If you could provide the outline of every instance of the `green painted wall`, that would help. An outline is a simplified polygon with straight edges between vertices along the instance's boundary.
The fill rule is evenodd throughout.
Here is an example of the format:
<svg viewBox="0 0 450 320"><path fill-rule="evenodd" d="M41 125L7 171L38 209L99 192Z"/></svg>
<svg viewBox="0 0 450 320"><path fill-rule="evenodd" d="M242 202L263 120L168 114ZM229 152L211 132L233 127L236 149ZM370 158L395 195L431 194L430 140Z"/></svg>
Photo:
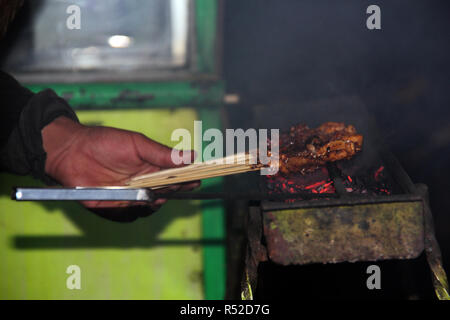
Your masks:
<svg viewBox="0 0 450 320"><path fill-rule="evenodd" d="M82 208L76 203L18 203L9 199L12 187L36 185L36 181L26 177L19 177L2 174L1 178L0 209L0 299L204 299L203 271L202 220L199 202L172 201L152 216L130 224L117 224L100 218ZM173 145L169 140L173 129L182 127L192 130L197 114L193 109L167 110L89 111L78 112L81 121L85 123L102 124L141 132L158 141ZM66 289L66 268L73 264L81 266L82 290Z"/></svg>
<svg viewBox="0 0 450 320"><path fill-rule="evenodd" d="M117 224L99 218L74 203L16 203L9 199L12 186L31 186L40 184L30 178L2 174L0 188L0 299L223 299L225 294L225 280L224 211L221 201L201 202L171 201L158 212L150 217L131 224ZM141 83L27 84L30 89L37 91L50 87L67 100L77 112L82 122L112 126L141 132L156 140L174 146L169 140L171 131L176 128L193 129L193 120L204 119L204 128L221 127L218 109L206 109L221 106L225 84L221 81L210 81L194 77L188 81L176 81ZM214 75L217 71L217 30L218 4L216 0L195 0L196 36L197 55L194 75ZM71 291L66 288L66 267L73 264L80 265L82 274L82 291ZM212 179L203 184L202 190L211 191L221 187L221 179ZM193 109L182 108L187 105L203 109L198 113Z"/></svg>

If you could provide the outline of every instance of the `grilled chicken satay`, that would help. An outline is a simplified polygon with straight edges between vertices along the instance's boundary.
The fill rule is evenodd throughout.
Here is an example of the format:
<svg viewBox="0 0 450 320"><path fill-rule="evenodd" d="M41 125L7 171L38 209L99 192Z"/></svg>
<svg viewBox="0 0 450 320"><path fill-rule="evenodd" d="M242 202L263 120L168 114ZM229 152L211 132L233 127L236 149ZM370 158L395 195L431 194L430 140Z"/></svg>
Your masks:
<svg viewBox="0 0 450 320"><path fill-rule="evenodd" d="M357 133L354 126L336 122L327 122L315 129L311 129L305 125L298 125L291 127L289 133L280 135L280 158L279 165L280 172L284 174L313 171L319 167L324 165L328 162L332 162L344 159L349 159L362 149L363 140L363 136Z"/></svg>

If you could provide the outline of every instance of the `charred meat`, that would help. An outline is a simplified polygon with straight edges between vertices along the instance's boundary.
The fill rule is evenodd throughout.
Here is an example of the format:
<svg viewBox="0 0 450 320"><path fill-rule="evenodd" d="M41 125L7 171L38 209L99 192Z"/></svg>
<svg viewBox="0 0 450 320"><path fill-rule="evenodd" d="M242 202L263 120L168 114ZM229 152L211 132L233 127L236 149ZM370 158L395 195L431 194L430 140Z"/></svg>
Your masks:
<svg viewBox="0 0 450 320"><path fill-rule="evenodd" d="M292 126L288 133L280 135L280 159L279 168L280 172L286 175L290 173L304 173L315 170L329 162L352 158L357 152L361 151L363 142L363 136L357 133L354 126L336 122L327 122L316 128L312 129L305 125L300 125Z"/></svg>

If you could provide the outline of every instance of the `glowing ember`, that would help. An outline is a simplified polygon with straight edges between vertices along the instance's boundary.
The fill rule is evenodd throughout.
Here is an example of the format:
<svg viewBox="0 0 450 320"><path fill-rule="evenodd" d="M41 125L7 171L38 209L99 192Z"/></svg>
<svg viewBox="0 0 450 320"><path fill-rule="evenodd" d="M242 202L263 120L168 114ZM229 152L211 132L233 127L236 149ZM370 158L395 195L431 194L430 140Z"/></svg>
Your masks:
<svg viewBox="0 0 450 320"><path fill-rule="evenodd" d="M325 184L327 182L325 181L321 181L316 183L315 183L311 185L305 187L305 189L309 190L310 189L314 189Z"/></svg>
<svg viewBox="0 0 450 320"><path fill-rule="evenodd" d="M375 172L374 177L376 181L379 181L379 177L381 173L384 169L384 166L382 166Z"/></svg>
<svg viewBox="0 0 450 320"><path fill-rule="evenodd" d="M286 193L293 194L298 193L321 194L334 194L336 191L333 180L330 177L326 168L321 169L323 170L318 170L314 173L293 175L287 177L280 174L273 176L267 176L267 186L269 194L276 193ZM390 195L392 192L392 186L384 170L384 166L377 166L356 173L353 169L342 171L342 182L346 192L356 194L379 195ZM286 200L287 203L292 203L296 201L303 201L297 198Z"/></svg>

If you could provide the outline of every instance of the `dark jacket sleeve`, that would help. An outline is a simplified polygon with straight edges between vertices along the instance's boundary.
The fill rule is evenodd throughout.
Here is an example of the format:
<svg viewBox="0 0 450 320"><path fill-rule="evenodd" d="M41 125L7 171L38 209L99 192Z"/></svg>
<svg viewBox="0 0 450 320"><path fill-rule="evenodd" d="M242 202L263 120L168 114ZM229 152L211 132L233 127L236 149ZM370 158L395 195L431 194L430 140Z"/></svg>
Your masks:
<svg viewBox="0 0 450 320"><path fill-rule="evenodd" d="M23 87L13 78L9 75L0 71L0 112L1 116L0 149L0 170L16 174L25 175L31 174L36 178L40 179L47 183L53 182L45 173L45 164L46 154L43 147L41 131L44 127L55 119L61 116L65 116L78 122L77 116L67 102L58 96L51 90L45 90L36 94Z"/></svg>

